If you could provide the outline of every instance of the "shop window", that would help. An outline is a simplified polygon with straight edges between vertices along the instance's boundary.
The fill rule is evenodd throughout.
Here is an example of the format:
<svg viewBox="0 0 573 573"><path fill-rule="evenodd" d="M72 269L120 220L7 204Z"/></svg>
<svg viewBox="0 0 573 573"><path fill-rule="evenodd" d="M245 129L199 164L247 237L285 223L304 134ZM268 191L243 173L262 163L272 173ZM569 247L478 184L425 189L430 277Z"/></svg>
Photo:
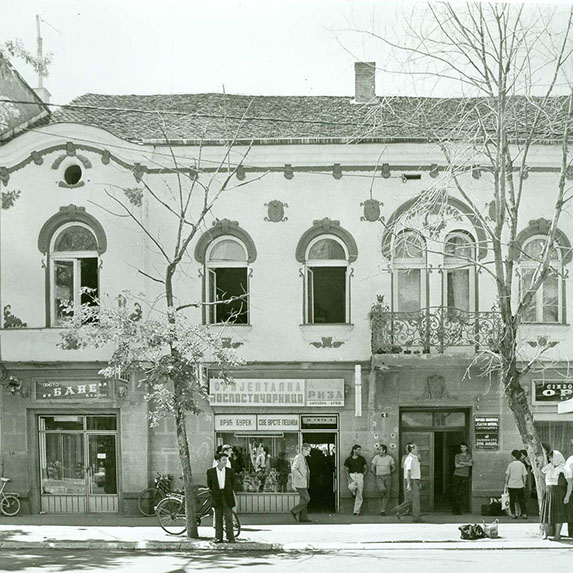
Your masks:
<svg viewBox="0 0 573 573"><path fill-rule="evenodd" d="M237 238L223 236L213 242L207 250L206 264L207 282L207 298L209 323L214 324L230 322L236 324L247 324L249 320L248 277L249 273L246 248Z"/></svg>
<svg viewBox="0 0 573 573"><path fill-rule="evenodd" d="M463 232L454 232L447 237L445 243L444 268L444 295L443 299L446 307L451 312L459 311L470 312L475 310L475 241L470 235Z"/></svg>
<svg viewBox="0 0 573 573"><path fill-rule="evenodd" d="M418 312L425 306L424 301L426 297L426 248L425 241L419 232L406 230L401 232L395 237L392 260L393 298L393 310L399 312Z"/></svg>
<svg viewBox="0 0 573 573"><path fill-rule="evenodd" d="M536 429L542 442L550 444L552 448L562 452L566 457L571 454L571 448L570 441L573 434L573 421L536 421L535 424Z"/></svg>
<svg viewBox="0 0 573 573"><path fill-rule="evenodd" d="M544 281L533 295L531 302L524 310L522 316L522 321L532 323L562 323L564 318L563 273L560 248L556 245L550 252L550 266ZM545 246L546 238L537 236L529 239L523 246L520 261L520 290L522 299L531 287L535 279L536 272L540 266Z"/></svg>
<svg viewBox="0 0 573 573"><path fill-rule="evenodd" d="M350 323L350 278L348 256L345 247L340 240L334 237L319 236L308 245L305 260L305 294L306 308L305 319L308 324L329 323Z"/></svg>
<svg viewBox="0 0 573 573"><path fill-rule="evenodd" d="M86 225L79 223L69 223L56 231L52 239L50 253L50 290L51 324L57 325L66 317L73 313L81 304L95 304L99 294L99 264L98 245L96 237L92 230Z"/></svg>
<svg viewBox="0 0 573 573"><path fill-rule="evenodd" d="M217 444L230 444L233 448L233 456L231 463L237 477L237 482L235 486L237 492L268 493L293 492L291 470L291 464L298 451L298 432L286 432L273 436L244 436L234 433L217 433Z"/></svg>

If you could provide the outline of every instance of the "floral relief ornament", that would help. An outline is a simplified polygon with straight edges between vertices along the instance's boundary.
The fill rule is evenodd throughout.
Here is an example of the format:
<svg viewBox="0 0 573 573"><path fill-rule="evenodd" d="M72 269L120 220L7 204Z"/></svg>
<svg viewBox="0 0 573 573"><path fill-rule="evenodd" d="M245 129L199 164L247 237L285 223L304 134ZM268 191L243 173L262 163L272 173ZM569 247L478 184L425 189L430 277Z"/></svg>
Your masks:
<svg viewBox="0 0 573 573"><path fill-rule="evenodd" d="M309 344L317 348L337 348L343 345L345 341L333 341L333 337L322 337L320 342L310 342Z"/></svg>
<svg viewBox="0 0 573 573"><path fill-rule="evenodd" d="M360 204L360 206L364 208L364 214L361 218L361 221L375 222L384 220L384 216L381 216L381 211L380 207L383 206L383 203L373 198L370 198Z"/></svg>

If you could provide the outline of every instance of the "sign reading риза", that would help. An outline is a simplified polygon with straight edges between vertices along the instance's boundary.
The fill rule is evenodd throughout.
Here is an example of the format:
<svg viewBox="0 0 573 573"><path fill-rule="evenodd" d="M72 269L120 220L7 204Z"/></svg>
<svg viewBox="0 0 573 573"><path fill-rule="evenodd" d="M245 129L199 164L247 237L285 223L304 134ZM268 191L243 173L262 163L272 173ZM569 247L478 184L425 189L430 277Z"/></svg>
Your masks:
<svg viewBox="0 0 573 573"><path fill-rule="evenodd" d="M344 406L344 379L236 379L232 384L224 383L221 379L213 378L210 382L210 389L209 398L211 406L240 406L244 407L253 406L320 406L324 407L337 406Z"/></svg>
<svg viewBox="0 0 573 573"><path fill-rule="evenodd" d="M99 380L97 381L89 381L85 382L81 381L67 381L63 382L59 381L36 381L36 399L56 399L60 400L73 399L107 398L110 396L109 385L109 381L105 380Z"/></svg>

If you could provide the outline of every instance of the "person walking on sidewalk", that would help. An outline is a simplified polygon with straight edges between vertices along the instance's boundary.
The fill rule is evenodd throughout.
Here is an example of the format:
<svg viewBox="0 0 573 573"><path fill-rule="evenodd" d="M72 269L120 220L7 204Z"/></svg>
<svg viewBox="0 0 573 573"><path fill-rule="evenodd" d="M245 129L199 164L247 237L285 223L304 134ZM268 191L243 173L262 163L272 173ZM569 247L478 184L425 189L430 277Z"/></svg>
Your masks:
<svg viewBox="0 0 573 573"><path fill-rule="evenodd" d="M568 536L573 538L573 499L570 498L569 504L567 505L568 513ZM565 466L569 473L573 476L573 454L566 459ZM573 436L570 441L571 451L573 451Z"/></svg>
<svg viewBox="0 0 573 573"><path fill-rule="evenodd" d="M459 447L461 451L455 455L454 462L455 467L453 475L453 500L452 513L455 515L461 515L462 511L461 507L466 495L466 493L469 489L470 479L470 470L473 465L473 461L466 442L461 442Z"/></svg>
<svg viewBox="0 0 573 573"><path fill-rule="evenodd" d="M373 473L374 473L378 490L381 498L381 508L380 515L382 516L386 515L387 504L391 493L392 475L395 470L395 464L394 460L387 452L387 446L384 444L377 445L378 453L373 458L371 464Z"/></svg>
<svg viewBox="0 0 573 573"><path fill-rule="evenodd" d="M567 506L570 502L572 487L572 478L571 474L565 465L565 459L559 451L553 450L548 455L548 462L541 470L545 477L546 488L544 493L541 511L540 520L544 527L544 538L548 537L550 531L554 529L554 540L560 540L562 525L568 518L568 511Z"/></svg>
<svg viewBox="0 0 573 573"><path fill-rule="evenodd" d="M344 465L348 483L348 488L355 499L353 513L356 516L360 515L360 512L363 501L364 480L364 476L367 472L368 467L365 458L361 454L361 445L355 444L352 448L350 456L345 460Z"/></svg>
<svg viewBox="0 0 573 573"><path fill-rule="evenodd" d="M217 466L214 468L210 468L207 472L207 484L211 494L213 506L215 514L215 543L223 543L223 520L224 518L227 540L231 543L235 542L233 526L233 518L232 509L235 505L235 501L233 487L235 480L233 470L227 466L228 456L222 452L215 455Z"/></svg>
<svg viewBox="0 0 573 573"><path fill-rule="evenodd" d="M505 490L509 493L510 505L510 512L513 519L518 519L518 511L516 505L516 501L519 506L519 512L524 519L527 519L527 511L525 497L525 489L527 477L527 470L525 465L521 460L521 454L520 450L512 450L512 460L506 469L505 478Z"/></svg>
<svg viewBox="0 0 573 573"><path fill-rule="evenodd" d="M421 470L418 455L418 449L416 443L407 443L406 448L408 453L404 461L404 502L393 509L395 515L399 520L406 511L411 509L412 515L413 522L423 522L420 516L421 511L420 502L420 488Z"/></svg>
<svg viewBox="0 0 573 573"><path fill-rule="evenodd" d="M303 522L311 522L308 518L307 509L310 498L308 491L310 480L310 471L306 457L310 455L311 447L308 443L304 443L299 454L296 455L292 463L292 485L299 494L300 498L298 504L289 511L296 521Z"/></svg>

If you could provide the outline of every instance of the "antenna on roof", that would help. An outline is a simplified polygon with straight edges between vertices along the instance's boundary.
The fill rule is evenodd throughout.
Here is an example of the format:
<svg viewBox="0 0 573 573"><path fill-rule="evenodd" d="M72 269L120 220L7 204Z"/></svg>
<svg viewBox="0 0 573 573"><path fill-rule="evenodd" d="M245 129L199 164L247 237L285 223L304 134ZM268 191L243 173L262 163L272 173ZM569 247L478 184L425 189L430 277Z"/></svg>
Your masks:
<svg viewBox="0 0 573 573"><path fill-rule="evenodd" d="M51 94L44 86L43 82L44 80L44 75L43 71L39 67L38 72L38 86L34 90L40 99L45 103L49 103ZM43 21L37 13L36 17L37 37L37 61L42 63L43 59L43 40L41 36L40 21Z"/></svg>
<svg viewBox="0 0 573 573"><path fill-rule="evenodd" d="M37 58L40 63L43 58L43 41L41 36L40 21L40 17L37 13L36 17L37 37ZM43 75L41 71L42 70L38 70L38 88L43 90Z"/></svg>

